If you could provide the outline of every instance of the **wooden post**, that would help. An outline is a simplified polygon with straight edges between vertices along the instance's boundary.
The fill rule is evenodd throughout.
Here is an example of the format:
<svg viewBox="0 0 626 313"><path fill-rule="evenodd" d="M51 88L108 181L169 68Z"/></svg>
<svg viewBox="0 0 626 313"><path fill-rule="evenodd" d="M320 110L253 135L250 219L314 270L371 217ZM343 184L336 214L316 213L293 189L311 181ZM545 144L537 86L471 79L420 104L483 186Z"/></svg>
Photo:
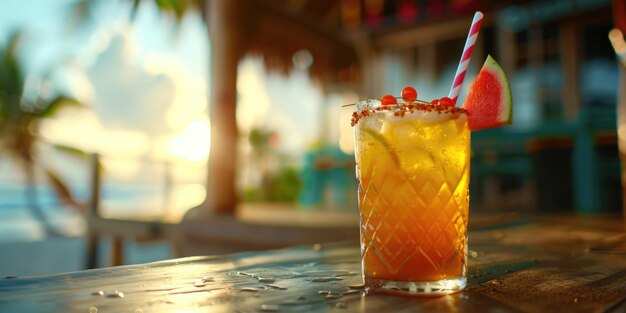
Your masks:
<svg viewBox="0 0 626 313"><path fill-rule="evenodd" d="M626 223L626 68L622 63L619 67L619 78L617 98L617 123L618 145L620 159L622 191L622 206L624 223ZM615 27L619 29L623 34L626 33L626 0L612 0L613 22Z"/></svg>
<svg viewBox="0 0 626 313"><path fill-rule="evenodd" d="M112 248L111 251L111 266L119 266L124 265L124 255L123 246L124 248L123 240L124 238L120 235L113 235L111 239Z"/></svg>
<svg viewBox="0 0 626 313"><path fill-rule="evenodd" d="M618 135L618 141L619 153L621 164L622 201L623 217L626 223L626 67L620 65L619 68L620 73L619 80L618 96L617 101Z"/></svg>
<svg viewBox="0 0 626 313"><path fill-rule="evenodd" d="M236 122L236 90L238 62L241 56L242 46L243 28L245 21L241 13L245 10L243 1L221 0L207 0L207 11L205 15L209 18L207 22L211 44L211 73L210 77L211 91L209 107L210 111L211 131L210 154L208 164L207 197L205 206L214 213L234 213L236 204L235 178L237 159L237 148L238 134Z"/></svg>
<svg viewBox="0 0 626 313"><path fill-rule="evenodd" d="M518 48L515 39L515 33L511 31L505 27L501 25L496 25L496 29L498 56L500 60L502 66L505 72L512 76L516 72L517 68L516 64L518 57L517 53Z"/></svg>
<svg viewBox="0 0 626 313"><path fill-rule="evenodd" d="M89 269L97 268L98 264L100 235L98 230L94 229L93 225L93 221L99 217L100 193L100 186L101 184L99 154L93 154L91 160L91 174L90 197L87 215L88 224L87 253L86 268Z"/></svg>
<svg viewBox="0 0 626 313"><path fill-rule="evenodd" d="M573 120L577 118L581 108L581 104L579 82L580 56L579 49L580 43L578 39L579 31L575 22L568 22L560 27L560 34L559 39L561 60L563 72L563 87L561 91L563 102L563 112L566 119Z"/></svg>

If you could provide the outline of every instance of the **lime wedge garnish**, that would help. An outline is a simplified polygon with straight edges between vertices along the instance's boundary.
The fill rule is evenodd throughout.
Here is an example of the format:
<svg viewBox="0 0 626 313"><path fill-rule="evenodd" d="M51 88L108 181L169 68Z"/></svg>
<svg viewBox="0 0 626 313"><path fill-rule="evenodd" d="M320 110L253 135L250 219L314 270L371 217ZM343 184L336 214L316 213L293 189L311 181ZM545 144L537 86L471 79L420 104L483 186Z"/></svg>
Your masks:
<svg viewBox="0 0 626 313"><path fill-rule="evenodd" d="M385 149L389 154L392 160L397 167L400 167L400 161L396 151L393 148L385 138L385 137L381 135L381 134L374 130L369 128L362 128L362 131L370 136L383 146Z"/></svg>

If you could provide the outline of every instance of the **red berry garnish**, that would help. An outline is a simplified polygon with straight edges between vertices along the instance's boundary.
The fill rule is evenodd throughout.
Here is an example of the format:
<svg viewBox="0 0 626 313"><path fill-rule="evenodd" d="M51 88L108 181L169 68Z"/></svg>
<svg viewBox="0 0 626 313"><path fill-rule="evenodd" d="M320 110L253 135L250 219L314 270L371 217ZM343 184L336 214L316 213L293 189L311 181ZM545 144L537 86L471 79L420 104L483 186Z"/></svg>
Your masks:
<svg viewBox="0 0 626 313"><path fill-rule="evenodd" d="M401 95L402 99L407 103L415 101L417 98L418 93L417 92L415 88L409 86L402 88Z"/></svg>
<svg viewBox="0 0 626 313"><path fill-rule="evenodd" d="M385 106L386 105L393 105L397 104L397 102L396 98L392 95L386 95L381 98L381 105Z"/></svg>
<svg viewBox="0 0 626 313"><path fill-rule="evenodd" d="M444 97L439 100L439 105L441 106L445 106L450 107L454 106L454 102L448 97Z"/></svg>
<svg viewBox="0 0 626 313"><path fill-rule="evenodd" d="M431 104L435 106L439 105L439 101L441 100L438 99L436 99L432 101Z"/></svg>

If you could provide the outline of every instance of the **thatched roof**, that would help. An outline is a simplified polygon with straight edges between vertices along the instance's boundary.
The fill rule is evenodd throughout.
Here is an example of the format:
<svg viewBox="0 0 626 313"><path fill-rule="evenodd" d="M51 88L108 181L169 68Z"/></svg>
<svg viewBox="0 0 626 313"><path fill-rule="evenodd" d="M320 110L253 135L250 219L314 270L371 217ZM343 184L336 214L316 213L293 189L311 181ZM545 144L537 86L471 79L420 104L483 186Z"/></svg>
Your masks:
<svg viewBox="0 0 626 313"><path fill-rule="evenodd" d="M293 55L300 50L306 50L312 54L313 62L308 69L312 77L325 82L351 82L358 79L359 62L354 46L340 37L340 23L341 1L331 0L237 0L242 10L241 14L245 20L243 32L243 54L254 54L261 55L268 70L288 73L293 67Z"/></svg>
<svg viewBox="0 0 626 313"><path fill-rule="evenodd" d="M313 77L334 81L353 80L357 78L358 60L354 47L339 36L337 24L339 20L339 7L340 1L299 1L307 5L299 11L285 12L288 3L297 2L285 0L276 1L272 0L255 0L257 8L251 7L250 12L252 17L249 26L250 33L249 52L262 54L268 68L287 72L293 64L292 57L298 50L305 49L311 52L314 60L309 71ZM275 5L283 1L282 6ZM267 4L273 2L273 7Z"/></svg>

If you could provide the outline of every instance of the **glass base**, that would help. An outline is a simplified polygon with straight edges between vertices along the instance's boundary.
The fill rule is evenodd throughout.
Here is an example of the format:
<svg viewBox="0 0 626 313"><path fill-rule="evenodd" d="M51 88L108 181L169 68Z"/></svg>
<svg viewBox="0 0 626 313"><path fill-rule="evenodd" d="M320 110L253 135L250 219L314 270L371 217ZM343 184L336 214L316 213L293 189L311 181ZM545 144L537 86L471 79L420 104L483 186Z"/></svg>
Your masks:
<svg viewBox="0 0 626 313"><path fill-rule="evenodd" d="M377 279L369 277L365 277L365 287L367 293L371 292L405 296L441 296L461 291L466 287L467 281L465 277L435 281L421 281L417 282L385 280L381 279Z"/></svg>

